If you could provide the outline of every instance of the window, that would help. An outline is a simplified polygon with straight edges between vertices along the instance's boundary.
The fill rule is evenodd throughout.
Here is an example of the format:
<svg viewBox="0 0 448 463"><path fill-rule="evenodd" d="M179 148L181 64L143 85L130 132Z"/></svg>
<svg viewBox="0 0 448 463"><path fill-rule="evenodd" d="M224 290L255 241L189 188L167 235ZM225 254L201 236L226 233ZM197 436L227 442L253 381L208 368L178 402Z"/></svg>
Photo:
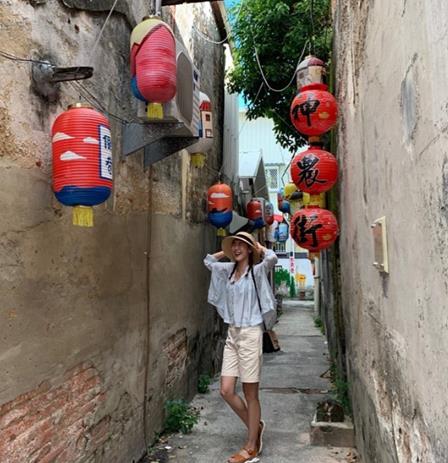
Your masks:
<svg viewBox="0 0 448 463"><path fill-rule="evenodd" d="M266 170L266 177L268 188L271 190L278 190L279 186L279 170L277 166L273 167L266 167L265 172Z"/></svg>

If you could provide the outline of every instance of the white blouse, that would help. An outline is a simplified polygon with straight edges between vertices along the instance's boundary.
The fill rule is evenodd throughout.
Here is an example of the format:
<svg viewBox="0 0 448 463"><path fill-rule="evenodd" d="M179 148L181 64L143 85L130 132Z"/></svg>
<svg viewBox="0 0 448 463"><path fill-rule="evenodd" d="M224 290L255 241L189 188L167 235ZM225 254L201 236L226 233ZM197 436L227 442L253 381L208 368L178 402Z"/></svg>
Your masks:
<svg viewBox="0 0 448 463"><path fill-rule="evenodd" d="M248 268L245 274L236 281L234 275L230 278L231 273L234 268L234 263L221 263L210 254L205 257L204 264L212 273L208 297L208 302L215 306L219 314L223 318L224 322L237 327L244 327L260 325L264 320L269 330L275 319L275 299L270 285L267 276L278 260L274 251L266 250L263 261L253 267L253 270L262 309L263 317L261 315L254 284L252 276Z"/></svg>

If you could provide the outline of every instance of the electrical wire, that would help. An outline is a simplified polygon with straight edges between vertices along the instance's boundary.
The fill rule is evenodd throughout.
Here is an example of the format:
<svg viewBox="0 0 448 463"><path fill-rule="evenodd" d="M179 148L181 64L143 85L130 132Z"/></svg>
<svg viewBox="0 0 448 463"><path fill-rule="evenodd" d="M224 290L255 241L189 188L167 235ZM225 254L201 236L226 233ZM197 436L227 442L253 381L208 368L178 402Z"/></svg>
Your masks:
<svg viewBox="0 0 448 463"><path fill-rule="evenodd" d="M296 76L298 66L302 60L303 57L306 50L306 47L310 40L307 40L298 59L293 75L291 79L287 85L280 89L277 89L271 86L268 81L262 67L259 56L256 46L254 46L255 58L262 78L264 82L268 89L272 91L277 93L281 93L285 91L293 82Z"/></svg>
<svg viewBox="0 0 448 463"><path fill-rule="evenodd" d="M314 0L310 0L310 8L309 13L310 11L311 32L311 35L310 40L313 52L315 55L315 49L314 38L315 34L314 15Z"/></svg>
<svg viewBox="0 0 448 463"><path fill-rule="evenodd" d="M18 57L8 52L1 50L0 51L0 56L4 57L6 59L19 62L27 62L39 64L44 64L48 65L51 64L47 61L32 59L28 58Z"/></svg>
<svg viewBox="0 0 448 463"><path fill-rule="evenodd" d="M100 31L94 44L92 49L91 56L93 56L95 52L103 33L108 22L119 0L115 0L112 6Z"/></svg>

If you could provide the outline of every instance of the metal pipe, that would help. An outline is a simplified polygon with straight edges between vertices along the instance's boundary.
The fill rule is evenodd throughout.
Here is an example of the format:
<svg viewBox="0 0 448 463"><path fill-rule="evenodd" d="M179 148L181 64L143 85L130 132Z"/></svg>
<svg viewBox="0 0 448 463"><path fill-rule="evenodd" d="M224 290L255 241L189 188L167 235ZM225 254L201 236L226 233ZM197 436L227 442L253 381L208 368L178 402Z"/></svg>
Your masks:
<svg viewBox="0 0 448 463"><path fill-rule="evenodd" d="M157 16L161 17L162 13L162 0L155 0L155 12L156 16Z"/></svg>

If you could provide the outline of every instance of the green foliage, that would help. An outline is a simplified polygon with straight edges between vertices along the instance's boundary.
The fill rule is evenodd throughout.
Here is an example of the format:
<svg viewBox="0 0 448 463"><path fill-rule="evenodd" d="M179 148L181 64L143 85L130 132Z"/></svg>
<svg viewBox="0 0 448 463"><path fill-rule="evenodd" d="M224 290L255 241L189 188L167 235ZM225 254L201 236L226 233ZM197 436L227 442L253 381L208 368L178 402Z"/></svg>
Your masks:
<svg viewBox="0 0 448 463"><path fill-rule="evenodd" d="M321 318L318 316L314 318L314 323L315 327L319 328L322 334L325 334L325 330L324 325Z"/></svg>
<svg viewBox="0 0 448 463"><path fill-rule="evenodd" d="M275 286L278 288L284 281L289 291L289 296L292 298L296 297L297 293L296 288L296 284L294 276L290 274L288 270L282 268L275 270L274 276Z"/></svg>
<svg viewBox="0 0 448 463"><path fill-rule="evenodd" d="M295 279L291 274L290 279L289 285L290 293L290 297L292 298L296 297L297 293L296 288L296 284Z"/></svg>
<svg viewBox="0 0 448 463"><path fill-rule="evenodd" d="M242 94L248 106L247 117L252 120L261 117L267 117L272 119L277 140L281 146L293 152L304 144L304 140L290 123L289 116L290 105L296 93L295 81L286 89L280 93L269 90L265 84L260 88L263 81L255 57L255 48L258 53L261 65L267 80L272 87L280 89L286 86L293 75L303 50L305 57L309 50L324 61L328 61L331 53L331 25L330 0L244 0L241 7L236 5L232 11L233 18L232 25L235 48L234 58L235 67L229 74L229 91Z"/></svg>
<svg viewBox="0 0 448 463"><path fill-rule="evenodd" d="M199 412L196 410L183 400L170 400L165 403L166 418L165 419L165 431L170 432L175 432L190 433L194 425L198 423L199 419Z"/></svg>
<svg viewBox="0 0 448 463"><path fill-rule="evenodd" d="M275 283L276 286L280 286L280 285L283 281L289 284L290 278L290 272L283 268L279 269L276 269L274 273L274 277Z"/></svg>
<svg viewBox="0 0 448 463"><path fill-rule="evenodd" d="M198 392L202 394L208 393L209 391L209 386L211 382L211 379L209 375L203 374L199 376L198 381Z"/></svg>
<svg viewBox="0 0 448 463"><path fill-rule="evenodd" d="M337 400L344 409L345 412L350 415L352 414L351 405L349 395L349 384L346 379L344 375L339 370L334 362L332 362L330 369L331 378L333 385L332 395L334 396L335 400Z"/></svg>

